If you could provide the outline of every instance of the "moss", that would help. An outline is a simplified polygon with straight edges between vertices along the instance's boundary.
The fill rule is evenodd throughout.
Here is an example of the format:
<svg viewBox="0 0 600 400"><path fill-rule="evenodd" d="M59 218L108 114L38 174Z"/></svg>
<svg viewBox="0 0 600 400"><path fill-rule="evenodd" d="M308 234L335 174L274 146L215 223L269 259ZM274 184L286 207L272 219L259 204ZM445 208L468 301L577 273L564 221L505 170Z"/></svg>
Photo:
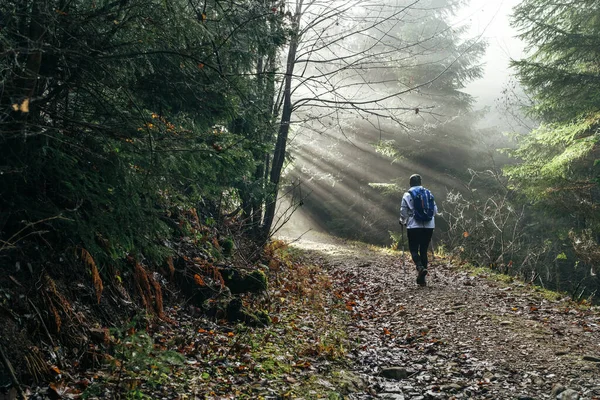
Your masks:
<svg viewBox="0 0 600 400"><path fill-rule="evenodd" d="M265 273L261 270L255 270L246 277L246 281L249 288L251 292L260 292L268 290L268 279Z"/></svg>
<svg viewBox="0 0 600 400"><path fill-rule="evenodd" d="M549 300L550 301L557 301L561 299L566 294L561 294L561 293L544 288L538 287L536 287L535 290L537 292L545 299Z"/></svg>
<svg viewBox="0 0 600 400"><path fill-rule="evenodd" d="M516 281L520 283L519 279L511 275L500 273L488 268L484 267L475 266L471 264L467 263L460 269L468 271L471 276L482 276L491 281L508 285ZM543 298L550 301L558 301L567 294L554 291L538 286L534 286L532 290L537 293Z"/></svg>
<svg viewBox="0 0 600 400"><path fill-rule="evenodd" d="M208 253L213 260L217 261L221 260L223 256L221 252L217 247L213 246L210 242L206 242L204 246L208 252Z"/></svg>
<svg viewBox="0 0 600 400"><path fill-rule="evenodd" d="M264 310L259 310L256 314L256 315L259 320L263 325L268 326L272 323L272 321L269 315L268 311Z"/></svg>
<svg viewBox="0 0 600 400"><path fill-rule="evenodd" d="M260 270L253 271L249 274L234 268L225 268L219 270L224 280L226 286L230 289L232 294L249 293L257 293L266 291L268 287L268 279L264 272Z"/></svg>
<svg viewBox="0 0 600 400"><path fill-rule="evenodd" d="M264 327L268 325L271 321L269 315L264 311L260 311L256 314L243 307L242 301L238 298L235 298L228 303L226 311L228 322L241 322L249 326L258 327Z"/></svg>
<svg viewBox="0 0 600 400"><path fill-rule="evenodd" d="M221 244L222 250L223 255L227 257L231 256L234 247L234 243L232 239L228 237L229 238L225 238Z"/></svg>

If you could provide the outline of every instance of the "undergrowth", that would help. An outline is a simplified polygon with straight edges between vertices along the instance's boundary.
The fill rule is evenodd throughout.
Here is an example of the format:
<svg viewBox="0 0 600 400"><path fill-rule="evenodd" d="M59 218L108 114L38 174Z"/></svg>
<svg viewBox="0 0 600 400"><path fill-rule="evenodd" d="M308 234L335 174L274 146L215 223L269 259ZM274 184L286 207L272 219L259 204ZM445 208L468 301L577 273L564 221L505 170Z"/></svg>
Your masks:
<svg viewBox="0 0 600 400"><path fill-rule="evenodd" d="M265 246L263 261L269 265L266 269L270 285L269 292L263 295L248 294L240 296L245 307L267 313L271 323L261 329L240 323L233 324L223 320L211 321L203 316L190 316L185 305L164 308L166 315L181 325L167 325L163 322L144 320L110 332L110 355L105 356L103 365L85 392L85 398L92 399L115 395L130 399L168 397L170 393L187 393L204 398L218 398L255 399L270 395L275 387L278 395L284 398L306 397L311 398L342 398L343 383L339 385L342 389L322 386L322 381L313 377L316 370L334 386L346 376L346 355L350 345L344 327L349 318L343 302L333 295L331 280L318 265L307 264L301 260L301 252L290 248L284 242L274 241Z"/></svg>
<svg viewBox="0 0 600 400"><path fill-rule="evenodd" d="M553 302L570 297L569 293L555 291L523 280L518 277L498 272L491 268L485 267L475 266L469 263L464 263L459 265L459 270L467 271L470 275L475 276L483 277L489 280L505 286L508 286L516 283L518 287L531 290L543 299ZM577 300L571 298L573 306L581 308L589 308L592 304L590 300L587 299Z"/></svg>

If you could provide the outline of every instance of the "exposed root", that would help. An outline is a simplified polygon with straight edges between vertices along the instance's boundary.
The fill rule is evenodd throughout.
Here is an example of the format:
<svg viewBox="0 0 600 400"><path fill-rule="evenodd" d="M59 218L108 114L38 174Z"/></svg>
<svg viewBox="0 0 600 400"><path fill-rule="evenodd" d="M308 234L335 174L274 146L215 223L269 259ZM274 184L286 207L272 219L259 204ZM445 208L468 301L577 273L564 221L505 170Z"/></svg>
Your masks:
<svg viewBox="0 0 600 400"><path fill-rule="evenodd" d="M48 366L42 357L37 347L30 347L24 357L27 367L28 372L33 378L36 383L42 382L47 379L50 372Z"/></svg>

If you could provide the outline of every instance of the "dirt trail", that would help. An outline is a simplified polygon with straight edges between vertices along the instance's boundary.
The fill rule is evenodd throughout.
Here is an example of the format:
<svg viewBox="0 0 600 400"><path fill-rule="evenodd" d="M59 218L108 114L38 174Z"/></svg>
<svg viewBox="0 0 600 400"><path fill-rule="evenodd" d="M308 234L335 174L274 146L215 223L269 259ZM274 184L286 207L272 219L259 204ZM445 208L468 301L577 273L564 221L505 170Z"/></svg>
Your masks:
<svg viewBox="0 0 600 400"><path fill-rule="evenodd" d="M292 245L306 251L309 260L326 268L332 276L337 297L344 300L352 316L346 328L357 347L349 354L364 384L349 397L356 399L378 398L397 399L536 399L555 398L564 399L600 399L600 363L591 358L600 358L600 315L597 311L577 307L566 299L554 299L540 291L518 282L506 282L484 274L472 276L466 271L438 259L432 262L427 288L416 286L412 263L395 255L334 239L320 241L300 240ZM382 373L394 375L394 379L386 379L379 375L387 367L400 367Z"/></svg>

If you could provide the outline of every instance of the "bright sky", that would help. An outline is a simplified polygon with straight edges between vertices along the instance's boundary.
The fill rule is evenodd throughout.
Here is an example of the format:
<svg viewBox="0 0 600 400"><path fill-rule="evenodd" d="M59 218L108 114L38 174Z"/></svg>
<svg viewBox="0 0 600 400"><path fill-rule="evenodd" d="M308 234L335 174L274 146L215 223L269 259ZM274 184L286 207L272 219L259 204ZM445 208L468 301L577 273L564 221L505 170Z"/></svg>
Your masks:
<svg viewBox="0 0 600 400"><path fill-rule="evenodd" d="M509 68L509 62L511 58L516 59L522 57L524 45L520 40L514 37L516 33L509 23L510 16L513 7L520 3L520 0L471 0L470 6L457 16L458 20L471 25L470 36L475 37L481 35L488 43L487 53L483 59L484 64L484 77L468 85L465 91L475 96L478 100L474 108L478 109L488 105L494 107L494 100L501 95L501 91L505 87L512 72Z"/></svg>

